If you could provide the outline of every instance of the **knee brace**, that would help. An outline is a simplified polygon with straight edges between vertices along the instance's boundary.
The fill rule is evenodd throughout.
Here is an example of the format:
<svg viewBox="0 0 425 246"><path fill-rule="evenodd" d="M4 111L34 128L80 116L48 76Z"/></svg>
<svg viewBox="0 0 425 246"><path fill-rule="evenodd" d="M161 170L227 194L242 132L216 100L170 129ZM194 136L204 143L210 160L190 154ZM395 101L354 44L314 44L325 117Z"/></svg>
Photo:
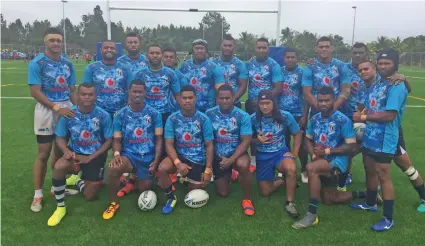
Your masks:
<svg viewBox="0 0 425 246"><path fill-rule="evenodd" d="M418 171L412 166L410 166L404 173L406 174L411 181L413 181L417 179L419 175Z"/></svg>

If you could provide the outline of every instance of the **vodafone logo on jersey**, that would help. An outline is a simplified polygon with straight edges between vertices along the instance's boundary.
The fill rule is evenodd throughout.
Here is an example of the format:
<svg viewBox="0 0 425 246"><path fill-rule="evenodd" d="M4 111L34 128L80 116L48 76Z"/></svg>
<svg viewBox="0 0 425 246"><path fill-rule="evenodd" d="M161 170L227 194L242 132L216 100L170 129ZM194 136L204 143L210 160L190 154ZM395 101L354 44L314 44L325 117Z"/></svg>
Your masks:
<svg viewBox="0 0 425 246"><path fill-rule="evenodd" d="M271 139L273 136L274 135L270 132L266 133L265 136L269 139Z"/></svg>
<svg viewBox="0 0 425 246"><path fill-rule="evenodd" d="M327 135L323 133L319 135L321 136L319 138L320 142L325 143L326 143L327 139Z"/></svg>
<svg viewBox="0 0 425 246"><path fill-rule="evenodd" d="M284 90L288 90L289 88L289 84L286 82L283 83L283 88Z"/></svg>
<svg viewBox="0 0 425 246"><path fill-rule="evenodd" d="M106 87L110 87L111 88L115 87L116 82L115 81L113 78L107 78L105 81L105 83Z"/></svg>
<svg viewBox="0 0 425 246"><path fill-rule="evenodd" d="M185 132L183 135L183 140L187 142L191 141L192 137L192 136L189 132Z"/></svg>
<svg viewBox="0 0 425 246"><path fill-rule="evenodd" d="M159 87L155 86L150 90L154 93L159 93L160 91Z"/></svg>
<svg viewBox="0 0 425 246"><path fill-rule="evenodd" d="M358 81L354 81L352 84L352 86L354 89L358 89L359 87L359 82Z"/></svg>
<svg viewBox="0 0 425 246"><path fill-rule="evenodd" d="M89 131L87 130L83 130L80 135L80 139L81 138L85 140L90 139L91 135Z"/></svg>
<svg viewBox="0 0 425 246"><path fill-rule="evenodd" d="M261 75L259 74L255 74L254 76L254 80L258 80L256 81L261 80Z"/></svg>
<svg viewBox="0 0 425 246"><path fill-rule="evenodd" d="M218 132L220 136L225 136L227 134L227 130L223 128L220 128Z"/></svg>
<svg viewBox="0 0 425 246"><path fill-rule="evenodd" d="M61 86L65 86L66 82L65 78L61 75L59 75L56 79L56 83Z"/></svg>
<svg viewBox="0 0 425 246"><path fill-rule="evenodd" d="M190 81L190 82L192 85L196 85L197 83L197 79L194 77L192 77Z"/></svg>
<svg viewBox="0 0 425 246"><path fill-rule="evenodd" d="M143 129L138 127L133 130L135 131L133 131L135 136L138 137L142 137L143 135Z"/></svg>
<svg viewBox="0 0 425 246"><path fill-rule="evenodd" d="M376 100L377 99L373 98L371 99L369 104L371 108L374 108L376 105Z"/></svg>
<svg viewBox="0 0 425 246"><path fill-rule="evenodd" d="M329 77L327 76L323 78L323 82L328 85L329 85L331 81Z"/></svg>

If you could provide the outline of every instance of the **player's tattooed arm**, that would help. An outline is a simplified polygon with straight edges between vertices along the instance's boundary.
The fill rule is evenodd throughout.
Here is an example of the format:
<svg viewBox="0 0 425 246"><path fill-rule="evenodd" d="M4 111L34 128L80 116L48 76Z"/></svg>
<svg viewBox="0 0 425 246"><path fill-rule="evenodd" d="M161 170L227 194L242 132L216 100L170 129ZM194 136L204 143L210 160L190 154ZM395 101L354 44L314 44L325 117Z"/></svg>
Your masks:
<svg viewBox="0 0 425 246"><path fill-rule="evenodd" d="M87 161L87 164L91 160L95 159L100 156L106 152L111 148L112 144L112 138L105 138L105 142L101 145L101 147L89 156L89 161Z"/></svg>
<svg viewBox="0 0 425 246"><path fill-rule="evenodd" d="M367 113L363 113L362 111L361 121L369 121L381 123L391 122L395 119L397 115L397 111L393 110L386 110L388 111L380 112L376 112L373 114L367 115Z"/></svg>
<svg viewBox="0 0 425 246"><path fill-rule="evenodd" d="M330 154L333 155L352 155L350 154L354 153L355 147L355 139L352 139L353 142L347 143L344 144L335 148L331 148L330 150Z"/></svg>
<svg viewBox="0 0 425 246"><path fill-rule="evenodd" d="M247 89L248 79L239 79L239 87L237 91L234 96L235 100L236 101L245 94L245 93Z"/></svg>
<svg viewBox="0 0 425 246"><path fill-rule="evenodd" d="M303 94L305 99L311 107L313 109L317 111L318 109L317 104L317 100L313 95L312 90L312 86L304 86L303 89Z"/></svg>
<svg viewBox="0 0 425 246"><path fill-rule="evenodd" d="M277 98L280 94L282 90L283 81L282 83L281 81L279 82L273 83L272 96L275 98Z"/></svg>
<svg viewBox="0 0 425 246"><path fill-rule="evenodd" d="M349 96L350 96L350 92L351 84L342 84L341 87L341 92L339 96L334 105L334 110L338 110L345 101L348 100Z"/></svg>
<svg viewBox="0 0 425 246"><path fill-rule="evenodd" d="M78 96L76 86L74 85L70 85L72 86L69 86L71 94L71 97L70 98L73 105L76 105L78 100Z"/></svg>
<svg viewBox="0 0 425 246"><path fill-rule="evenodd" d="M293 150L292 153L293 157L296 158L298 157L299 152L301 145L302 136L302 132L300 131L298 131L294 136Z"/></svg>
<svg viewBox="0 0 425 246"><path fill-rule="evenodd" d="M308 115L310 110L310 106L308 102L305 99L304 101L304 109L303 114L300 120L299 121L299 126L302 130L307 126L308 120Z"/></svg>

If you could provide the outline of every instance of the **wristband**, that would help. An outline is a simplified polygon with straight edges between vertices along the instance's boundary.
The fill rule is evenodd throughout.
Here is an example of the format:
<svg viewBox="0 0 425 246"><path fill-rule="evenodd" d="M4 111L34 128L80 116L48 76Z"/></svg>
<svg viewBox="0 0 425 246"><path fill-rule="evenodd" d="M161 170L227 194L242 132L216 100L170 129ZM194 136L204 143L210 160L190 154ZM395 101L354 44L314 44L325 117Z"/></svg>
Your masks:
<svg viewBox="0 0 425 246"><path fill-rule="evenodd" d="M173 162L175 166L176 165L182 162L177 158L177 160L176 158Z"/></svg>
<svg viewBox="0 0 425 246"><path fill-rule="evenodd" d="M56 112L60 110L60 106L56 104L55 104L52 109Z"/></svg>
<svg viewBox="0 0 425 246"><path fill-rule="evenodd" d="M207 167L204 172L206 174L212 174L212 172L211 168L209 168Z"/></svg>
<svg viewBox="0 0 425 246"><path fill-rule="evenodd" d="M330 155L331 151L331 149L330 148L326 148L325 150L325 154L328 155Z"/></svg>
<svg viewBox="0 0 425 246"><path fill-rule="evenodd" d="M316 158L317 156L314 154L311 156L312 160Z"/></svg>
<svg viewBox="0 0 425 246"><path fill-rule="evenodd" d="M361 115L360 119L362 120L360 121L366 121L367 119L367 115Z"/></svg>
<svg viewBox="0 0 425 246"><path fill-rule="evenodd" d="M120 154L120 152L119 151L115 151L114 153L114 157L117 156L121 155Z"/></svg>

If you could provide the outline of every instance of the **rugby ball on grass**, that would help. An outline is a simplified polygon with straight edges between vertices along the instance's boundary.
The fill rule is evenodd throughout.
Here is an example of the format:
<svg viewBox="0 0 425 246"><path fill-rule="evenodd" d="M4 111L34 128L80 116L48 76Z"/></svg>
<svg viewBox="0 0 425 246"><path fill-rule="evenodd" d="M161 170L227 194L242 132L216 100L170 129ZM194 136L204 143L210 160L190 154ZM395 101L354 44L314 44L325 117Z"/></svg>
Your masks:
<svg viewBox="0 0 425 246"><path fill-rule="evenodd" d="M191 208L198 208L202 207L207 204L207 203L209 199L209 195L205 190L201 189L195 189L186 194L184 201L187 206Z"/></svg>
<svg viewBox="0 0 425 246"><path fill-rule="evenodd" d="M157 203L157 196L154 191L149 190L147 191L143 191L145 192L141 193L138 199L138 204L139 208L143 211L148 211L154 209Z"/></svg>
<svg viewBox="0 0 425 246"><path fill-rule="evenodd" d="M354 123L354 130L356 137L357 141L360 142L362 141L366 124L362 123Z"/></svg>

